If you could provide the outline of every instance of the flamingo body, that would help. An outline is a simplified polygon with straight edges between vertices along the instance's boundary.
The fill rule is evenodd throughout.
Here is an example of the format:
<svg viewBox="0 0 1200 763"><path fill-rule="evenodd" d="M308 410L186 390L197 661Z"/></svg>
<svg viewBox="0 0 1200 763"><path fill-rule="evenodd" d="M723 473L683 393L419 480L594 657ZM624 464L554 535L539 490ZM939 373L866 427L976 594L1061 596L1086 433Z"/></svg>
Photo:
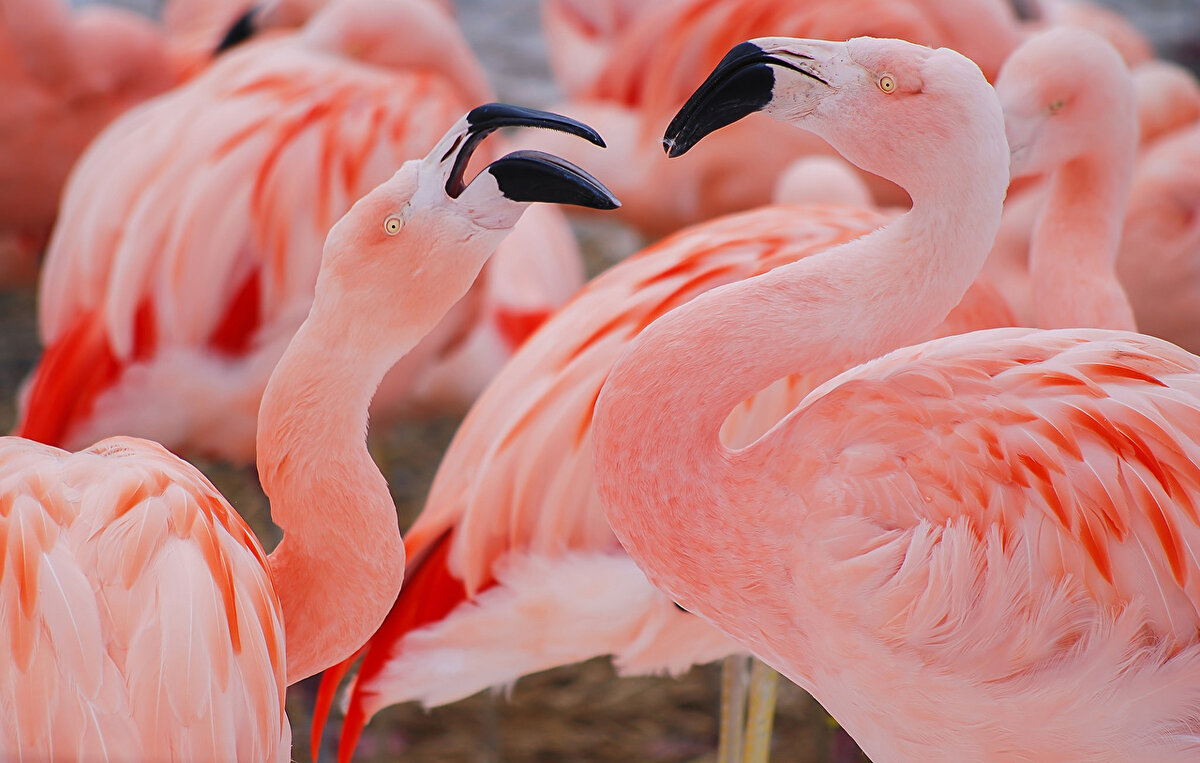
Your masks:
<svg viewBox="0 0 1200 763"><path fill-rule="evenodd" d="M7 552L0 573L0 645L11 660L0 676L0 752L20 758L39 749L47 758L89 760L289 760L291 731L283 712L285 677L283 618L266 566L266 556L250 529L201 473L153 442L116 437L74 454L10 436L0 440L0 537Z"/></svg>
<svg viewBox="0 0 1200 763"><path fill-rule="evenodd" d="M1146 332L1168 339L1193 352L1200 351L1200 331L1197 327L1197 295L1200 291L1200 227L1197 223L1197 213L1200 209L1200 185L1196 181L1196 171L1200 164L1200 127L1194 126L1169 134L1145 150L1134 173L1128 213L1125 220L1117 269L1137 313L1139 325Z"/></svg>
<svg viewBox="0 0 1200 763"><path fill-rule="evenodd" d="M721 616L717 622L754 653L803 686L816 686L822 703L835 717L867 720L853 736L873 758L998 759L1014 746L1033 759L1107 760L1153 752L1155 759L1186 759L1198 751L1189 727L1200 701L1200 644L1196 643L1198 569L1192 551L1200 541L1198 445L1190 434L1200 419L1200 361L1172 345L1149 337L1077 329L1039 333L1014 328L953 336L894 353L846 372L820 388L771 436L756 493L792 502L790 529L750 526L759 573L698 590L685 566L664 572L653 581L666 591L705 596L714 612L745 612L748 587L774 592L753 600L755 616ZM810 455L800 460L783 455L801 447ZM918 729L902 743L897 728ZM808 646L801 658L793 647L800 638ZM885 697L904 697L903 710Z"/></svg>

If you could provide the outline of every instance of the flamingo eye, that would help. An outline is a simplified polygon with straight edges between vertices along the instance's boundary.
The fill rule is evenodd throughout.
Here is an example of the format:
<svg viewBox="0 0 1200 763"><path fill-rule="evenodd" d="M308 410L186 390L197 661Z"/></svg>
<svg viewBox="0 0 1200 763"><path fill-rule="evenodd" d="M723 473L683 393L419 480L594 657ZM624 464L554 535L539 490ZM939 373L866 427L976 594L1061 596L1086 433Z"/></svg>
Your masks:
<svg viewBox="0 0 1200 763"><path fill-rule="evenodd" d="M384 222L384 230L389 235L395 235L402 229L402 222L399 216L389 216Z"/></svg>
<svg viewBox="0 0 1200 763"><path fill-rule="evenodd" d="M1049 104L1048 108L1049 114L1056 114L1062 110L1065 105L1065 101L1063 99L1059 99Z"/></svg>
<svg viewBox="0 0 1200 763"><path fill-rule="evenodd" d="M882 74L878 80L878 87L885 93L891 93L895 91L896 87L896 82L893 76L889 74Z"/></svg>

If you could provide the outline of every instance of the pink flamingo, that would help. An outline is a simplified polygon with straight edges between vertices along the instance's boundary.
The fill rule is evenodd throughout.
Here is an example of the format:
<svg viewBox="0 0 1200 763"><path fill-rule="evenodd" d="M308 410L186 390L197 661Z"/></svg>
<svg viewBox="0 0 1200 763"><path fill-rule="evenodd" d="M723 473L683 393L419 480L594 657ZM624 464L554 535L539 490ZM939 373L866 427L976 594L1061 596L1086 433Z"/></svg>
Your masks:
<svg viewBox="0 0 1200 763"><path fill-rule="evenodd" d="M1133 328L1095 319L1126 297L1115 292L1124 287L1141 331L1170 340L1190 351L1200 350L1196 306L1200 281L1200 237L1192 220L1200 199L1195 170L1200 166L1200 86L1190 74L1164 62L1149 62L1128 72L1114 52L1086 33L1065 28L1048 33L1021 64L1015 52L996 83L1002 102L1025 96L1022 128L1006 103L1006 118L1014 151L1013 175L1032 174L1046 170L1046 162L1033 160L1025 149L1036 127L1044 133L1040 153L1058 151L1057 162L1066 162L1054 181L1008 194L1001 231L984 270L1023 321L1045 328L1073 325ZM1094 262L1087 267L1093 278L1112 278L1104 262L1115 260L1121 286L1110 284L1109 306L1093 303L1090 314L1072 313L1082 307L1062 298L1061 283L1083 286L1078 273L1063 271L1083 264L1058 254L1066 248ZM1076 319L1074 324L1046 318L1046 308ZM1079 296L1098 297L1102 289L1077 290ZM1039 265L1038 250L1053 254ZM1043 291L1035 310L1031 294Z"/></svg>
<svg viewBox="0 0 1200 763"><path fill-rule="evenodd" d="M1097 3L1084 0L1027 0L1034 7L1033 14L1037 17L1033 24L1034 28L1043 28L1047 26L1064 26L1083 29L1102 37L1114 46L1130 66L1151 60L1154 55L1153 47L1148 39L1116 11Z"/></svg>
<svg viewBox="0 0 1200 763"><path fill-rule="evenodd" d="M46 351L27 388L17 434L57 446L78 448L104 436L126 434L152 438L172 449L252 462L256 417L267 378L310 305L325 231L350 205L406 159L423 154L470 104L491 99L485 77L453 20L427 0L340 0L321 11L303 30L238 46L190 82L116 122L90 149L72 175L40 283L39 322ZM536 322L568 297L583 281L578 251L557 209L532 209L465 300L387 376L374 405L377 419L466 407Z"/></svg>
<svg viewBox="0 0 1200 763"><path fill-rule="evenodd" d="M1200 710L1200 568L1192 552L1200 543L1200 444L1193 435L1200 423L1200 359L1160 340L1121 331L1005 329L961 334L872 358L925 336L957 302L981 267L999 225L1009 160L999 102L976 66L956 53L893 40L856 39L846 43L767 38L736 46L674 120L664 142L676 155L738 114L760 110L826 137L849 161L901 184L914 200L911 212L871 235L698 297L651 324L615 365L596 403L593 435L598 491L616 535L654 584L814 694L874 760L1125 759L1186 760L1200 752L1193 725ZM721 422L742 399L796 368L830 361L862 364L824 384L757 441L735 450L720 442Z"/></svg>
<svg viewBox="0 0 1200 763"><path fill-rule="evenodd" d="M1135 330L1133 309L1114 273L1138 144L1134 86L1122 58L1109 42L1075 27L1057 27L1029 38L1006 60L995 85L1003 110L1013 178L1048 175L1048 183L1028 245L1028 291L1035 325L1041 328L1091 327ZM1100 77L1104 84L1093 84L1091 77Z"/></svg>
<svg viewBox="0 0 1200 763"><path fill-rule="evenodd" d="M1142 331L1165 338L1194 353L1200 352L1200 228L1196 223L1200 209L1200 84L1190 72L1157 60L1140 66L1132 72L1137 89L1140 133L1143 141L1133 176L1128 210L1125 216L1116 270L1130 297Z"/></svg>
<svg viewBox="0 0 1200 763"><path fill-rule="evenodd" d="M71 166L90 140L110 121L134 105L167 89L179 79L181 66L170 53L162 35L151 22L125 10L109 6L91 6L74 11L61 0L0 0L0 92L5 93L0 108L0 239L0 282L31 281L37 270L37 260L53 224L62 187Z"/></svg>
<svg viewBox="0 0 1200 763"><path fill-rule="evenodd" d="M617 203L593 178L553 156L518 151L490 164L469 184L463 181L471 153L486 134L503 126L525 125L565 130L596 143L601 138L584 125L544 112L492 104L471 110L422 160L412 160L358 202L330 231L310 313L282 356L264 395L258 438L258 469L283 541L267 557L246 525L200 473L153 442L113 437L75 455L19 438L0 439L0 535L8 552L0 566L0 643L9 657L0 676L0 756L164 760L289 760L290 729L283 714L284 687L351 654L378 627L400 588L405 558L390 494L364 443L369 401L387 369L414 346L465 293L482 266L531 201L552 201L602 207Z"/></svg>
<svg viewBox="0 0 1200 763"><path fill-rule="evenodd" d="M292 30L303 26L332 0L267 0L263 3L252 0L169 0L163 9L163 25L174 49L187 52L194 61L215 50L221 52L249 39L276 30ZM435 4L448 13L453 11L449 0L425 0Z"/></svg>

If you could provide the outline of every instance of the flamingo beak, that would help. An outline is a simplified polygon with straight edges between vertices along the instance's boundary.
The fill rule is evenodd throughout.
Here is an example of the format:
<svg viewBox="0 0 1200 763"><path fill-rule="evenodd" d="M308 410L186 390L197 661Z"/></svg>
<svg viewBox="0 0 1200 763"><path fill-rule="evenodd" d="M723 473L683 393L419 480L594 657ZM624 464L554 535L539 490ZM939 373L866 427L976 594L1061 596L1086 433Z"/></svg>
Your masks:
<svg viewBox="0 0 1200 763"><path fill-rule="evenodd" d="M575 205L605 210L619 207L620 203L611 192L587 172L564 159L534 150L521 150L509 154L491 163L480 172L493 176L501 193L510 200L521 202L546 202ZM473 109L466 117L467 128L464 134L460 135L442 158L443 162L454 157L444 190L452 198L457 198L466 187L464 174L473 151L487 135L503 127L525 126L556 130L578 136L600 147L605 147L604 141L594 129L571 118L545 111L491 102Z"/></svg>
<svg viewBox="0 0 1200 763"><path fill-rule="evenodd" d="M775 66L790 69L823 84L829 84L804 65L811 57L802 53L790 52L786 58L774 51L769 51L752 41L746 41L732 48L690 97L669 124L663 139L664 149L671 158L680 157L707 135L766 107L773 100L776 82Z"/></svg>
<svg viewBox="0 0 1200 763"><path fill-rule="evenodd" d="M238 45L254 36L259 31L258 22L262 9L261 5L254 5L237 18L233 24L228 30L214 51L214 55L218 55Z"/></svg>

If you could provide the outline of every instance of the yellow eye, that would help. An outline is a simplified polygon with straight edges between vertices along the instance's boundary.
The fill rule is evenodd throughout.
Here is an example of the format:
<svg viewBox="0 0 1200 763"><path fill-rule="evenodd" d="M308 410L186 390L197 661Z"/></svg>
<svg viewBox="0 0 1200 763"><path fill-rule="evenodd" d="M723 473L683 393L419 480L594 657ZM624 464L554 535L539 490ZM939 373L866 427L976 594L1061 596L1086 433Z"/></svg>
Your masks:
<svg viewBox="0 0 1200 763"><path fill-rule="evenodd" d="M402 222L398 216L391 216L386 219L384 223L384 230L389 235L395 235L401 230Z"/></svg>
<svg viewBox="0 0 1200 763"><path fill-rule="evenodd" d="M878 87L885 93L892 93L896 88L896 83L894 77L889 74L882 74L878 80Z"/></svg>
<svg viewBox="0 0 1200 763"><path fill-rule="evenodd" d="M1053 102L1048 106L1048 110L1050 114L1055 114L1061 111L1065 104L1065 100L1060 99Z"/></svg>

